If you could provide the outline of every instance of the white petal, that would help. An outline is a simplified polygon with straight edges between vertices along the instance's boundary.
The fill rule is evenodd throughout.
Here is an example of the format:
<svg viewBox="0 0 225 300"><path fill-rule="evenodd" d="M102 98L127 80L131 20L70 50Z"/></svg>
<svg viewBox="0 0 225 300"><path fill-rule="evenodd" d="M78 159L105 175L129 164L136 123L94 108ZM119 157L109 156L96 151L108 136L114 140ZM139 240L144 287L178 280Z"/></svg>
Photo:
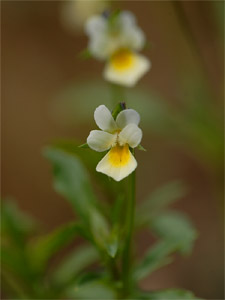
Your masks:
<svg viewBox="0 0 225 300"><path fill-rule="evenodd" d="M100 35L93 38L90 38L88 45L88 48L90 52L96 59L103 60L107 59L109 55L109 51L107 45L107 40L105 36L104 35Z"/></svg>
<svg viewBox="0 0 225 300"><path fill-rule="evenodd" d="M104 78L109 81L112 82L122 85L128 86L130 87L134 86L139 79L150 69L151 65L150 60L149 60L145 57L142 55L134 54L134 58L133 63L129 65L126 69L115 68L115 66L109 61L106 66L104 72Z"/></svg>
<svg viewBox="0 0 225 300"><path fill-rule="evenodd" d="M137 147L140 143L142 138L142 131L137 125L133 124L128 124L119 134L119 143L120 145L129 144L129 146L133 148Z"/></svg>
<svg viewBox="0 0 225 300"><path fill-rule="evenodd" d="M127 125L132 123L138 125L140 121L140 116L135 110L131 109L124 109L126 110L122 110L118 115L116 119L117 126L121 129L125 127Z"/></svg>
<svg viewBox="0 0 225 300"><path fill-rule="evenodd" d="M143 48L145 41L145 36L143 31L137 26L135 17L132 13L128 11L125 11L120 14L121 31L123 32L124 47L125 46L126 46L133 50L139 51Z"/></svg>
<svg viewBox="0 0 225 300"><path fill-rule="evenodd" d="M101 106L97 107L94 113L94 117L95 121L99 128L105 131L109 132L113 132L118 129L115 121L113 118L111 113L108 108L104 105L99 105Z"/></svg>
<svg viewBox="0 0 225 300"><path fill-rule="evenodd" d="M116 147L114 147L108 152L98 164L96 168L97 171L107 175L113 178L114 180L119 181L125 178L126 177L136 169L137 165L136 159L134 157L131 153L128 147L122 147L124 148L121 153L117 153Z"/></svg>
<svg viewBox="0 0 225 300"><path fill-rule="evenodd" d="M124 27L129 27L135 24L136 20L136 19L133 13L129 11L122 11L119 15L119 17L120 21L119 19L120 24Z"/></svg>
<svg viewBox="0 0 225 300"><path fill-rule="evenodd" d="M112 147L112 145L115 143L117 136L115 133L114 135L107 132L102 131L98 130L94 130L92 131L91 131L87 139L87 143L89 146L91 148L96 151L100 152L105 151Z"/></svg>
<svg viewBox="0 0 225 300"><path fill-rule="evenodd" d="M105 31L107 27L107 23L105 19L100 15L95 15L91 17L87 20L85 27L85 30L88 36L89 35L90 37L95 36L101 34Z"/></svg>
<svg viewBox="0 0 225 300"><path fill-rule="evenodd" d="M127 43L130 47L133 50L140 51L144 47L145 41L145 35L143 31L139 28L135 26L132 30L132 28L127 28L125 32L124 30L124 35L126 38Z"/></svg>

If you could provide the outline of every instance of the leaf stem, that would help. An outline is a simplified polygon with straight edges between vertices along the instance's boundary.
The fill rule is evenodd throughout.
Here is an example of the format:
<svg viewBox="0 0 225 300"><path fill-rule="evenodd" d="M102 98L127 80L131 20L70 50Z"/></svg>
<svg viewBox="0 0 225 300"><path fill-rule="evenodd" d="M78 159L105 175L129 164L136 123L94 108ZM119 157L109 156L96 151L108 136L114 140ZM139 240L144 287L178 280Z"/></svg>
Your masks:
<svg viewBox="0 0 225 300"><path fill-rule="evenodd" d="M132 284L131 272L132 250L132 242L133 234L134 220L136 193L136 181L135 170L130 176L130 193L127 204L126 219L126 230L127 236L126 236L124 249L123 256L122 269L123 267L123 295L124 297L128 296L132 287L131 282Z"/></svg>

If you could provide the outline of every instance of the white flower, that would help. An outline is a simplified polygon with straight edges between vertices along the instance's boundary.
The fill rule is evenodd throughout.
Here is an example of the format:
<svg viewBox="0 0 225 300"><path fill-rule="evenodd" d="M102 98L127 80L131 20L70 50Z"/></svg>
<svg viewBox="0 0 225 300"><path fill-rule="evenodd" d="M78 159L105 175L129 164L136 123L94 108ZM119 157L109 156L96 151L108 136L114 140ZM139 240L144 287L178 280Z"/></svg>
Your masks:
<svg viewBox="0 0 225 300"><path fill-rule="evenodd" d="M101 130L92 130L87 139L87 143L89 147L96 151L101 152L108 150L108 152L98 164L96 168L97 171L105 174L113 178L114 180L119 181L126 177L136 169L137 165L136 160L130 151L129 147L134 148L140 144L142 137L142 132L138 125L140 121L140 116L134 109L125 109L120 112L115 121L106 105L101 105L95 110L94 117L96 123Z"/></svg>
<svg viewBox="0 0 225 300"><path fill-rule="evenodd" d="M99 60L105 60L107 61L104 72L105 79L118 84L129 86L133 86L150 68L151 64L149 60L142 55L138 54L137 51L139 51L144 47L145 41L145 36L143 32L136 24L134 15L127 11L122 11L112 20L102 15L95 15L88 20L86 24L86 32L89 37L89 42L88 47L92 55Z"/></svg>

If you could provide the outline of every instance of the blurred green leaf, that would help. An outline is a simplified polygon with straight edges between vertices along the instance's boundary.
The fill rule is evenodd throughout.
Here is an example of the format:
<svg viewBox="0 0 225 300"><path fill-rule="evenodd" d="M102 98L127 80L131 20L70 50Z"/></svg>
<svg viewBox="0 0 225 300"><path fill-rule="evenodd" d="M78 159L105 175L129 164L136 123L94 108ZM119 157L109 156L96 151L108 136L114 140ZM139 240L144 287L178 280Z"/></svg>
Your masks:
<svg viewBox="0 0 225 300"><path fill-rule="evenodd" d="M89 148L88 144L86 143L81 145L77 146L80 148Z"/></svg>
<svg viewBox="0 0 225 300"><path fill-rule="evenodd" d="M194 242L198 234L189 220L186 216L182 214L177 212L167 211L155 216L150 223L150 227L156 235L162 239L148 250L140 264L136 268L134 273L134 277L139 280L151 273L157 269L171 262L173 258L169 256L177 251L182 254L186 254L190 253Z"/></svg>
<svg viewBox="0 0 225 300"><path fill-rule="evenodd" d="M5 270L6 269L1 269L1 275L2 290L3 296L6 291L8 297L9 295L10 297L10 299L30 299L29 294L24 286L24 284L21 280L21 278L15 277L12 273Z"/></svg>
<svg viewBox="0 0 225 300"><path fill-rule="evenodd" d="M53 166L54 183L54 187L56 191L67 199L71 203L75 210L82 218L88 225L90 212L96 204L96 198L90 184L89 177L87 172L80 160L76 156L51 147L45 148L44 154L51 162Z"/></svg>
<svg viewBox="0 0 225 300"><path fill-rule="evenodd" d="M187 254L191 252L194 242L197 237L197 232L187 216L179 212L171 211L167 211L158 215L154 219L150 224L151 229L160 237L167 241L172 243L176 245L176 249L180 251L183 254Z"/></svg>
<svg viewBox="0 0 225 300"><path fill-rule="evenodd" d="M74 280L78 273L85 269L87 267L91 264L95 262L99 259L99 254L96 249L92 246L88 246L84 245L86 246L81 246L66 257L54 271L53 277L54 281L58 284L63 285L70 283Z"/></svg>
<svg viewBox="0 0 225 300"><path fill-rule="evenodd" d="M108 238L109 234L109 228L108 224L102 214L100 214L97 210L93 208L90 215L90 225L91 231L93 235L95 241L98 246L103 249L106 249L106 242Z"/></svg>
<svg viewBox="0 0 225 300"><path fill-rule="evenodd" d="M85 49L79 53L78 57L83 60L86 60L92 58L92 55L88 48Z"/></svg>
<svg viewBox="0 0 225 300"><path fill-rule="evenodd" d="M4 270L6 270L11 273L21 277L22 280L22 278L29 281L31 278L30 266L29 265L27 257L26 259L26 254L24 249L19 248L14 245L8 244L10 245L4 246L6 245L1 245L1 265Z"/></svg>
<svg viewBox="0 0 225 300"><path fill-rule="evenodd" d="M106 85L104 81L89 79L78 82L76 85L72 84L67 87L59 93L57 97L52 104L52 111L53 117L57 119L57 122L60 122L67 126L75 126L89 123L93 119L93 130L96 126L93 117L95 108L103 103L111 110L114 108L115 104L122 101L126 101L128 108L131 107L139 112L141 116L141 127L147 130L151 127L151 131L167 133L170 129L173 123L174 114L168 104L168 102L155 92L144 87L137 87L130 89L124 89L125 93L122 91L120 86L113 86L113 102L112 99L112 90L111 92L112 85ZM80 99L88 99L91 101L80 101Z"/></svg>
<svg viewBox="0 0 225 300"><path fill-rule="evenodd" d="M98 181L107 193L108 198L114 200L115 197L118 193L118 189L122 187L121 186L120 183L116 182L113 180L109 180L109 178L103 174L99 172L96 171L96 168L97 164L102 158L105 154L106 153L101 153L91 150L92 149L79 148L80 143L73 140L60 140L53 142L51 147L57 150L60 150L69 154L73 156L78 157L82 160L82 162L85 166L94 176Z"/></svg>
<svg viewBox="0 0 225 300"><path fill-rule="evenodd" d="M186 290L176 289L165 289L167 290L162 290L150 292L143 292L137 295L141 298L137 298L139 299L154 300L201 300L198 298L196 298L192 292Z"/></svg>
<svg viewBox="0 0 225 300"><path fill-rule="evenodd" d="M31 235L37 228L37 222L32 218L20 210L17 206L16 202L9 200L4 200L1 205L2 210L1 211L1 261L2 271L5 275L5 279L9 285L14 282L16 283L17 278L19 278L19 281L23 281L24 285L32 282L33 278L33 271L29 263L28 256L26 250L26 246Z"/></svg>
<svg viewBox="0 0 225 300"><path fill-rule="evenodd" d="M109 236L108 239L106 247L107 247L107 251L110 257L115 258L116 255L118 251L119 247L119 232L118 227L114 227Z"/></svg>
<svg viewBox="0 0 225 300"><path fill-rule="evenodd" d="M110 286L99 280L100 281L93 281L80 285L81 286L76 286L72 289L71 289L67 292L67 296L73 299L98 299L98 300L102 299L107 300L111 300L116 299L116 296L114 291Z"/></svg>
<svg viewBox="0 0 225 300"><path fill-rule="evenodd" d="M20 245L24 244L26 238L37 228L37 222L32 218L20 210L17 206L16 202L11 200L10 200L5 199L1 204L1 235L3 239L3 243L4 241L4 236L7 240L7 238L11 238L13 242L14 242Z"/></svg>
<svg viewBox="0 0 225 300"><path fill-rule="evenodd" d="M53 164L54 182L55 190L68 199L79 214L82 218L84 227L89 231L93 237L93 241L101 248L106 250L106 245L109 234L109 227L107 221L105 217L99 209L95 195L92 189L88 174L87 174L86 170L78 157L53 147L45 149L45 155Z"/></svg>
<svg viewBox="0 0 225 300"><path fill-rule="evenodd" d="M185 196L187 191L187 187L182 182L178 180L174 180L161 186L152 192L150 194L141 204L138 208L137 211L137 217L136 215L137 224L141 224L148 223L155 214L159 213L162 209L166 207ZM138 217L142 215L141 219Z"/></svg>
<svg viewBox="0 0 225 300"><path fill-rule="evenodd" d="M40 272L44 270L47 263L50 258L58 251L63 247L73 240L79 231L79 227L80 226L75 223L71 223L64 225L52 232L43 236L39 237L35 240L29 245L29 252L31 263L32 263L34 268Z"/></svg>
<svg viewBox="0 0 225 300"><path fill-rule="evenodd" d="M137 149L143 151L147 151L140 143L137 147Z"/></svg>
<svg viewBox="0 0 225 300"><path fill-rule="evenodd" d="M135 268L134 273L134 277L137 281L145 277L150 274L154 271L168 264L173 260L172 257L169 257L170 254L174 252L176 247L175 246L173 242L165 241L161 241L149 249L147 253L146 253L144 258L139 265Z"/></svg>

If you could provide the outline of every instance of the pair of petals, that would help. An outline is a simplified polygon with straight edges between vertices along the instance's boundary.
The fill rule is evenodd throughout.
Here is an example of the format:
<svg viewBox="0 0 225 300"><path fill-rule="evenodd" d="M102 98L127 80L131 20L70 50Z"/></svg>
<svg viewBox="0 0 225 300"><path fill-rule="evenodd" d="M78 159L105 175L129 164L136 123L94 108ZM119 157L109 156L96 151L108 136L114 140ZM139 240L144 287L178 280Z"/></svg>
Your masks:
<svg viewBox="0 0 225 300"><path fill-rule="evenodd" d="M87 139L87 142L90 147L94 150L100 152L106 151L112 147L114 147L117 143L121 146L128 144L130 147L134 148L138 146L139 145L142 138L142 132L140 128L135 124L129 124L123 128L121 132L112 134L104 131L99 130L95 130L91 131Z"/></svg>
<svg viewBox="0 0 225 300"><path fill-rule="evenodd" d="M133 124L138 125L140 121L140 116L135 110L131 109L126 109L121 111L118 115L115 121L111 113L108 108L104 105L99 105L101 106L97 107L94 113L94 118L96 123L99 128L105 131L112 133L119 129L123 129L126 125L131 124Z"/></svg>

